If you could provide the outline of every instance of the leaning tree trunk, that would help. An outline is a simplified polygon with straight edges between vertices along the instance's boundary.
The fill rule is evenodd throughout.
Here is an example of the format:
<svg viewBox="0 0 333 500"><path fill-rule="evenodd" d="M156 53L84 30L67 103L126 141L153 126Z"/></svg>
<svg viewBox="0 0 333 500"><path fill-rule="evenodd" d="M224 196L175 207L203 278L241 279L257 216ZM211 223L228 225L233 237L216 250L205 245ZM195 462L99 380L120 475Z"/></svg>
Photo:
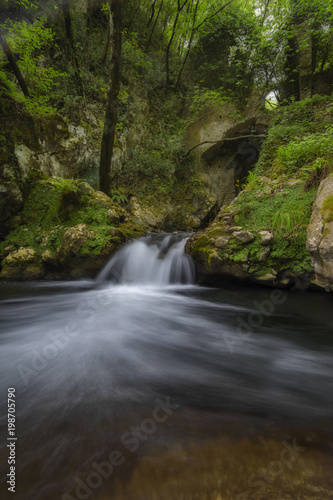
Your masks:
<svg viewBox="0 0 333 500"><path fill-rule="evenodd" d="M110 15L112 19L113 29L111 35L111 57L110 62L109 85L107 104L101 148L99 176L100 182L100 190L109 195L110 194L111 180L110 172L118 114L119 101L118 99L120 88L121 62L121 26L122 22L121 15L121 6L122 0L109 0L110 10Z"/></svg>
<svg viewBox="0 0 333 500"><path fill-rule="evenodd" d="M83 85L79 69L79 64L75 46L73 34L72 29L72 25L70 11L70 0L62 0L62 7L65 25L66 34L68 41L73 62L76 83L76 87L78 92L82 97L83 94Z"/></svg>
<svg viewBox="0 0 333 500"><path fill-rule="evenodd" d="M110 15L107 28L105 41L102 54L101 55L99 59L99 64L104 64L106 60L110 44L110 37L111 33L112 19L111 15Z"/></svg>
<svg viewBox="0 0 333 500"><path fill-rule="evenodd" d="M29 92L26 83L20 70L16 62L15 58L7 41L0 28L0 44L3 49L5 54L14 73L22 90L23 94L27 97L29 97Z"/></svg>

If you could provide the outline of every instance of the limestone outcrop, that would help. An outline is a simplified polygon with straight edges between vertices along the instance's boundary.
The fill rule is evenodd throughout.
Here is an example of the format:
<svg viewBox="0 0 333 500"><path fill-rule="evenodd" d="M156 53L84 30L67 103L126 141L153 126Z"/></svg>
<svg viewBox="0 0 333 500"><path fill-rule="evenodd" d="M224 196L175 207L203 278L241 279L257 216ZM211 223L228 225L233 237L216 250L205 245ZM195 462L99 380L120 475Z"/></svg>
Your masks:
<svg viewBox="0 0 333 500"><path fill-rule="evenodd" d="M333 177L332 175L322 181L319 187L313 210L311 220L307 232L307 249L310 253L315 273L315 284L329 291L333 289Z"/></svg>

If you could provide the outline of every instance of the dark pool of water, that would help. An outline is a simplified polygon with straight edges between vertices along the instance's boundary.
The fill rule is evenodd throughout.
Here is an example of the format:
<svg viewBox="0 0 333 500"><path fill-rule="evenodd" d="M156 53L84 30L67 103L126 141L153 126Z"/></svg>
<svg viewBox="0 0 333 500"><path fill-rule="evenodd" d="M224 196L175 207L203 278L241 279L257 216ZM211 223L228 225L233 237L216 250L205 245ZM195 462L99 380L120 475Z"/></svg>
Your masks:
<svg viewBox="0 0 333 500"><path fill-rule="evenodd" d="M17 482L16 499L85 498L149 498L147 493L115 494L115 477L120 485L127 484L143 457L161 457L175 449L201 448L206 442L236 442L259 435L279 443L300 433L304 437L314 432L313 446L328 456L332 456L331 427L333 412L333 330L332 295L278 291L251 287L202 288L195 286L175 286L105 285L97 287L93 282L70 283L0 284L1 412L1 433L7 438L7 388L15 388L17 453L16 466ZM78 480L85 481L93 463L101 463L113 449L119 452L116 476L105 478L102 485L76 491ZM5 443L0 450L3 465L1 487L6 493L7 451ZM223 498L237 498L228 489Z"/></svg>

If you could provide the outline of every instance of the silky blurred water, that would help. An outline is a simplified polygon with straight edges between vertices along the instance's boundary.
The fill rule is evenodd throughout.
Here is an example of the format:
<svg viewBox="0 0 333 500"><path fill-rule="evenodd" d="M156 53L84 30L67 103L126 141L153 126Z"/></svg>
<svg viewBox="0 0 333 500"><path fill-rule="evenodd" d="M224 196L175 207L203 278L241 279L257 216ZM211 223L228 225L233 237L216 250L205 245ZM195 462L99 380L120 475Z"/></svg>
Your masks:
<svg viewBox="0 0 333 500"><path fill-rule="evenodd" d="M221 289L204 288L194 285L179 285L126 283L118 284L101 282L0 284L1 350L0 380L1 388L1 429L6 437L6 392L9 386L15 388L17 405L18 469L18 499L60 498L67 491L73 477L86 467L93 458L102 458L106 449L119 449L122 433L152 415L157 398L168 399L180 409L143 444L136 454L142 455L156 449L169 449L173 444L212 435L223 425L213 415L235 415L233 433L241 435L254 425L264 428L267 422L298 422L300 426L320 428L329 434L333 413L333 324L331 295L282 291L278 305L272 302L272 290L228 285ZM5 486L7 463L5 443L0 450L4 462L1 486ZM193 427L183 423L190 416ZM266 315L258 312L258 308L264 308ZM256 321L260 326L251 326Z"/></svg>

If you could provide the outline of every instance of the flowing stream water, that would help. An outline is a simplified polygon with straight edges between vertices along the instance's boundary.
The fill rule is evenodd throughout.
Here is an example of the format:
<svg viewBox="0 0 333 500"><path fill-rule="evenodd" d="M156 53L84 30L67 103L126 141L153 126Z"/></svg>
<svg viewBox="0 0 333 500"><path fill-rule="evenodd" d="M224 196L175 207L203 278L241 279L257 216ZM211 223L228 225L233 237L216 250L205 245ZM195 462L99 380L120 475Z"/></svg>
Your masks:
<svg viewBox="0 0 333 500"><path fill-rule="evenodd" d="M0 451L2 498L13 498L8 490L7 390L14 387L16 399L16 498L21 500L116 499L236 499L333 498L333 457L332 434L333 400L333 336L332 295L264 289L227 283L220 290L196 286L193 261L183 252L187 234L152 235L129 244L117 253L94 281L27 283L2 283L0 287L1 347L1 428L3 439ZM293 460L286 464L282 459L284 449Z"/></svg>

